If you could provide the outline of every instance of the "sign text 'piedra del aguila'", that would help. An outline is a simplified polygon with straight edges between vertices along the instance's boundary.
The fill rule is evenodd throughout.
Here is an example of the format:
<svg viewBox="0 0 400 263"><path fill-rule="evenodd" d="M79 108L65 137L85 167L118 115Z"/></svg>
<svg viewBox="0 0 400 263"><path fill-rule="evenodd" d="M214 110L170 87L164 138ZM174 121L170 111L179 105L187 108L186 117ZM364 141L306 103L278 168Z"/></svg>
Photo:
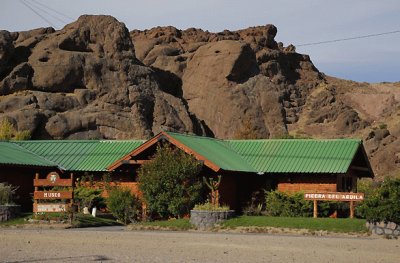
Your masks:
<svg viewBox="0 0 400 263"><path fill-rule="evenodd" d="M355 202L364 200L364 193L358 193L338 192L333 192L329 193L305 193L304 195L304 199L309 200L330 201L355 201Z"/></svg>

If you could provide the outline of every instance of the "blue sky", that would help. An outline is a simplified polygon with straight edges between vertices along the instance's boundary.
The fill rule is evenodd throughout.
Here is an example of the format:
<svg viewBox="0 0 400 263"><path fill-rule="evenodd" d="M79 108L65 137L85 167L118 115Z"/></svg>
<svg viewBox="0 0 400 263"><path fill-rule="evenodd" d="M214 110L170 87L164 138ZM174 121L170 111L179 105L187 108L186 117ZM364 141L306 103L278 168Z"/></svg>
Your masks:
<svg viewBox="0 0 400 263"><path fill-rule="evenodd" d="M292 43L296 45L400 30L400 0L337 0L333 1L323 0L282 0L278 1L260 0L248 1L228 0L149 0L145 1L99 0L24 0L49 21L46 21L23 4L21 0L0 0L0 29L11 31L19 31L48 26L50 22L57 29L62 28L65 24L73 21L83 14L110 14L125 23L129 30L138 29L147 29L157 26L164 26L171 25L181 29L192 27L200 28L214 32L221 31L225 29L234 30L260 25L273 24L278 27L278 34L275 40L283 42L285 46ZM400 81L400 33L376 37L331 43L320 45L303 46L296 49L300 53L309 54L316 67L321 71L332 76L359 81L373 82L394 81ZM64 16L44 7L43 4L63 14Z"/></svg>

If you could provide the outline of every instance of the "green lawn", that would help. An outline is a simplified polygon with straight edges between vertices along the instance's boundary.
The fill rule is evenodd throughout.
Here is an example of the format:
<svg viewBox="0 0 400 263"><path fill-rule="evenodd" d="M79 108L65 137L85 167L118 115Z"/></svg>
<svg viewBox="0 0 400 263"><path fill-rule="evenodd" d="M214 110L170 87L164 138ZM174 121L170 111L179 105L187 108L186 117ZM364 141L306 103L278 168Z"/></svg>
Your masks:
<svg viewBox="0 0 400 263"><path fill-rule="evenodd" d="M225 229L233 229L239 227L266 227L289 228L314 230L316 231L320 230L332 232L339 232L346 233L355 232L362 233L367 231L365 226L366 220L362 219L338 218L339 219L325 218L314 218L292 217L279 217L257 216L240 216L226 221L220 226ZM90 215L76 214L76 220L73 222L72 227L93 227L104 226L121 225L111 216L106 214L93 217ZM174 219L170 220L134 223L133 226L148 228L164 228L172 230L188 230L193 228L188 219ZM25 213L19 217L5 222L1 222L0 226L6 226L26 224L25 219L32 217L32 213Z"/></svg>
<svg viewBox="0 0 400 263"><path fill-rule="evenodd" d="M80 228L81 227L92 227L105 226L122 225L116 221L113 217L107 214L101 214L97 217L93 217L90 215L77 214L75 219L72 223L72 227ZM3 222L0 222L0 226L13 226L18 225L31 224L26 220L33 217L33 213L22 213L20 216L11 220ZM57 221L64 220L68 222L66 214L54 213L40 216L48 219Z"/></svg>
<svg viewBox="0 0 400 263"><path fill-rule="evenodd" d="M100 215L96 217L94 217L90 215L77 214L75 219L72 224L72 227L80 228L85 227L92 227L107 226L122 225L119 223L113 218L109 216L103 215L105 216Z"/></svg>
<svg viewBox="0 0 400 263"><path fill-rule="evenodd" d="M323 230L333 232L366 232L367 230L365 226L366 220L364 219L336 218L315 218L293 217L279 217L257 216L241 216L225 221L221 226L225 228L248 227L270 227L293 228L300 229L319 230Z"/></svg>
<svg viewBox="0 0 400 263"><path fill-rule="evenodd" d="M6 221L0 222L0 226L8 226L19 225L26 224L27 222L26 220L30 218L32 215L32 213L22 213L19 217Z"/></svg>

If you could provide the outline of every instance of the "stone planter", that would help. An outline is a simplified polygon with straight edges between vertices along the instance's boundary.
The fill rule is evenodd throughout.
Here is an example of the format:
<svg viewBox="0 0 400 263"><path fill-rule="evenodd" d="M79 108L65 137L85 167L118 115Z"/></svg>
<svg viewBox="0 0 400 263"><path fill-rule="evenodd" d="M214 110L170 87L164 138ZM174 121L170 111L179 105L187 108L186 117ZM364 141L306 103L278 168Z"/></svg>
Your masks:
<svg viewBox="0 0 400 263"><path fill-rule="evenodd" d="M223 211L219 211L195 210L191 210L190 213L190 223L194 225L197 229L204 230L212 228L218 223L220 223L234 216L234 210Z"/></svg>
<svg viewBox="0 0 400 263"><path fill-rule="evenodd" d="M392 237L399 237L400 235L400 225L398 225L392 222L385 223L383 222L375 223L371 223L367 222L366 225L366 226L372 233L372 234L385 236Z"/></svg>
<svg viewBox="0 0 400 263"><path fill-rule="evenodd" d="M0 222L5 221L7 221L18 216L20 213L20 205L0 205Z"/></svg>

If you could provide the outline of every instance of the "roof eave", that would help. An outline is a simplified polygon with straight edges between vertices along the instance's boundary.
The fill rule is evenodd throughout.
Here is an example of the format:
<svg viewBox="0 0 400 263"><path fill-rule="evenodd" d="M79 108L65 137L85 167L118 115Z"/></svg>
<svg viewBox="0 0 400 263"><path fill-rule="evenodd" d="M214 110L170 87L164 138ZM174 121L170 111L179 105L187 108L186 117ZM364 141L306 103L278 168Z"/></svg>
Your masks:
<svg viewBox="0 0 400 263"><path fill-rule="evenodd" d="M202 155L196 152L185 145L178 140L175 139L167 133L163 131L158 134L125 156L115 162L111 165L107 167L107 171L112 171L124 164L123 161L126 161L137 155L141 153L158 142L163 139L167 139L171 143L185 152L194 156L198 161L203 161L205 165L214 171L218 172L222 169L218 165L206 158Z"/></svg>

